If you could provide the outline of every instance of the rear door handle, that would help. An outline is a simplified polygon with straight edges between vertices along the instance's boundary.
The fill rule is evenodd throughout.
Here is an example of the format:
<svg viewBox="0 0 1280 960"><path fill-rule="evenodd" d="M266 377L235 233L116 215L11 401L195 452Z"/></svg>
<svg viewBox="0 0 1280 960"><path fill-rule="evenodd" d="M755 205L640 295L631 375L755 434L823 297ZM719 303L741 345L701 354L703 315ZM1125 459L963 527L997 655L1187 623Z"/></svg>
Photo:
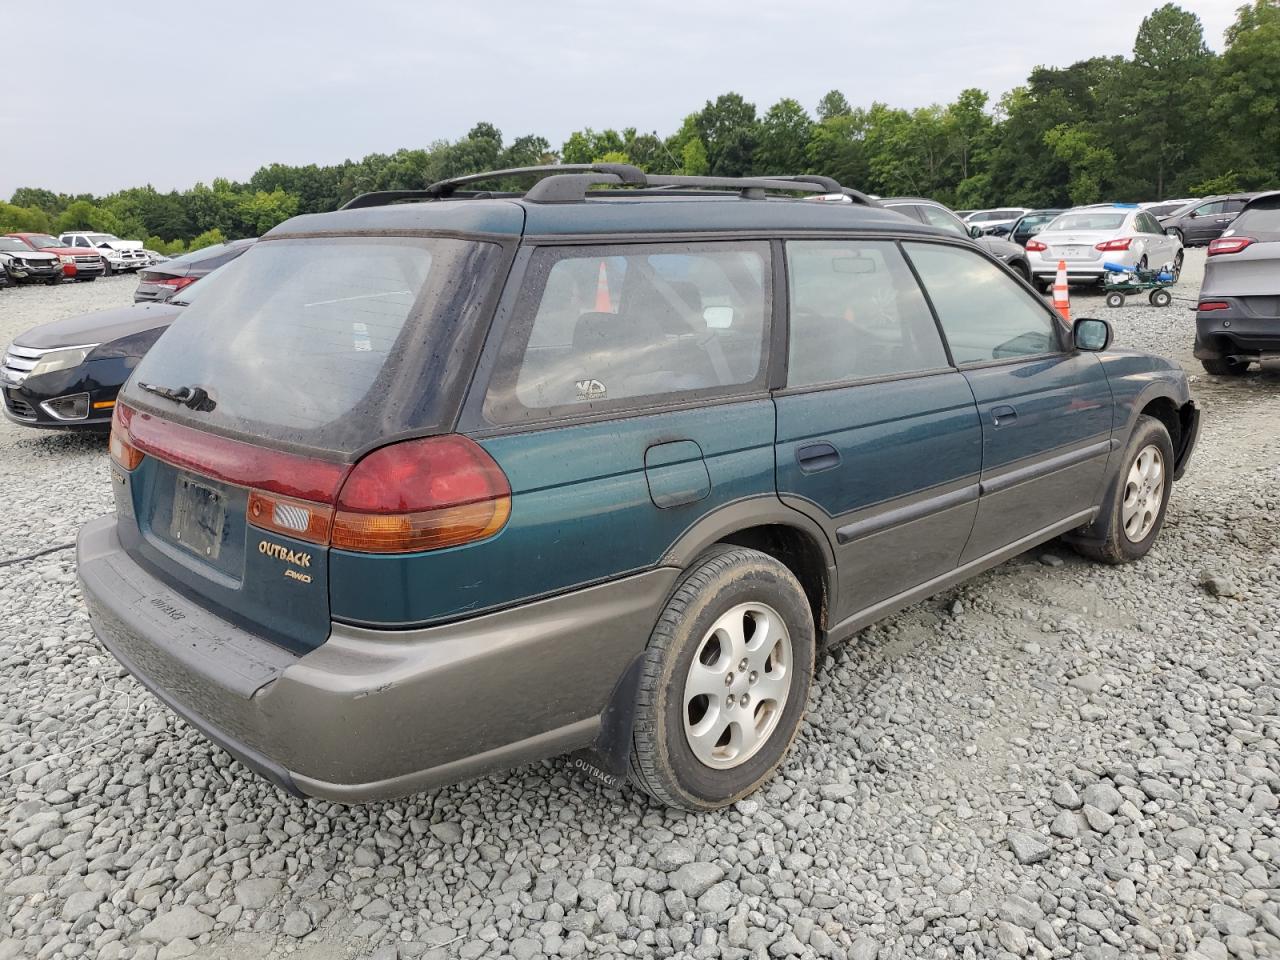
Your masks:
<svg viewBox="0 0 1280 960"><path fill-rule="evenodd" d="M1000 426L1014 422L1017 418L1017 411L1012 406L1002 405L991 408L992 421L994 426Z"/></svg>
<svg viewBox="0 0 1280 960"><path fill-rule="evenodd" d="M823 442L804 446L796 450L796 459L803 473L813 473L829 469L838 465L841 459L838 451L831 444Z"/></svg>

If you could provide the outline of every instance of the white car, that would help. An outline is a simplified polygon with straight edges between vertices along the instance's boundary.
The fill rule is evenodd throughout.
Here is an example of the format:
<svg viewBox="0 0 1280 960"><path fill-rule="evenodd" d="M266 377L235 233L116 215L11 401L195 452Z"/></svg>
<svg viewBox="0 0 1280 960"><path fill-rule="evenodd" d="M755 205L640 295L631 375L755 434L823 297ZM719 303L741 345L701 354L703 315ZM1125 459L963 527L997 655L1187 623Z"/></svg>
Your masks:
<svg viewBox="0 0 1280 960"><path fill-rule="evenodd" d="M1017 220L1025 214L1031 212L1029 208L1019 208L1009 207L970 212L964 219L967 224L978 226L984 234L993 235L1002 235L1007 234Z"/></svg>
<svg viewBox="0 0 1280 960"><path fill-rule="evenodd" d="M141 241L122 240L112 234L93 232L71 232L60 235L59 241L67 247L95 249L104 258L107 276L117 272L136 271L150 264L150 258L144 250Z"/></svg>
<svg viewBox="0 0 1280 960"><path fill-rule="evenodd" d="M1182 244L1176 236L1167 235L1157 220L1145 211L1133 206L1114 205L1074 209L1063 213L1027 242L1026 248L1033 278L1042 288L1051 285L1060 261L1065 262L1069 282L1102 281L1109 271L1107 264L1129 267L1154 268L1168 266L1175 276L1180 272L1183 260Z"/></svg>

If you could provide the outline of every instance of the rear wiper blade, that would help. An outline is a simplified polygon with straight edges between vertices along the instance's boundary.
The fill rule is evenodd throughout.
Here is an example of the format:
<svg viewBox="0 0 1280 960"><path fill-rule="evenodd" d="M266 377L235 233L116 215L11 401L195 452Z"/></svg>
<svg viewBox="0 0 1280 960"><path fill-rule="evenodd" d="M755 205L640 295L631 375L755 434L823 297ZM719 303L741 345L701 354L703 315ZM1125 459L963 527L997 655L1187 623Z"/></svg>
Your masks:
<svg viewBox="0 0 1280 960"><path fill-rule="evenodd" d="M185 386L174 388L139 382L138 387L145 391L186 406L196 411L210 411L217 405L204 388L197 386Z"/></svg>

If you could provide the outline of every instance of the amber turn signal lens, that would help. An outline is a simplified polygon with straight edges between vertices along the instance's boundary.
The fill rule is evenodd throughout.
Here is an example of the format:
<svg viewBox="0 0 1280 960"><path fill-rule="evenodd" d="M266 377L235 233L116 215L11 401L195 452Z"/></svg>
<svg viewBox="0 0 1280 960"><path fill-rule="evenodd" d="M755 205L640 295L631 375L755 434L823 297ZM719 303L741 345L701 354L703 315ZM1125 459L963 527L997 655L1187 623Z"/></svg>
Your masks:
<svg viewBox="0 0 1280 960"><path fill-rule="evenodd" d="M249 523L256 527L318 544L328 543L333 510L331 506L282 496L255 490L249 494L247 515Z"/></svg>
<svg viewBox="0 0 1280 960"><path fill-rule="evenodd" d="M474 542L492 536L504 526L510 514L510 496L502 496L495 499L433 510L399 514L380 514L339 511L334 517L330 544L336 548L368 553L396 553L434 550Z"/></svg>
<svg viewBox="0 0 1280 960"><path fill-rule="evenodd" d="M132 471L141 463L144 454L130 443L129 426L133 412L130 408L121 404L116 406L113 414L111 431L109 441L109 453L113 461L127 471Z"/></svg>

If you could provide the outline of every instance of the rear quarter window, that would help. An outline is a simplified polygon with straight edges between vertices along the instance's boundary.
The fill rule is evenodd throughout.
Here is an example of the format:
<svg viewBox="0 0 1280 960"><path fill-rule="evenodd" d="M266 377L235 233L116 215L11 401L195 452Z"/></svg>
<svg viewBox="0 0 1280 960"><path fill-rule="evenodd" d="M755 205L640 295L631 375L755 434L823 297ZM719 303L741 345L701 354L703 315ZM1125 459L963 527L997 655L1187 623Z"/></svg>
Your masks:
<svg viewBox="0 0 1280 960"><path fill-rule="evenodd" d="M485 418L498 425L636 408L689 399L739 394L763 387L766 356L765 345L772 294L768 243L748 242L619 245L538 249L531 257L513 319L504 336L484 405Z"/></svg>

